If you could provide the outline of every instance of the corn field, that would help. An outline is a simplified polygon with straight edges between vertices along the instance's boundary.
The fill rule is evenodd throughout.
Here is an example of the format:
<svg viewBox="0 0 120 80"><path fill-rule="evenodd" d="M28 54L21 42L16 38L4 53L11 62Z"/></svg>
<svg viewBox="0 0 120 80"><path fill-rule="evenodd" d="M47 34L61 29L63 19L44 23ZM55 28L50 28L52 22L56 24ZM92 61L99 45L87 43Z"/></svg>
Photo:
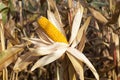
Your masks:
<svg viewBox="0 0 120 80"><path fill-rule="evenodd" d="M120 0L0 0L0 80L120 80Z"/></svg>

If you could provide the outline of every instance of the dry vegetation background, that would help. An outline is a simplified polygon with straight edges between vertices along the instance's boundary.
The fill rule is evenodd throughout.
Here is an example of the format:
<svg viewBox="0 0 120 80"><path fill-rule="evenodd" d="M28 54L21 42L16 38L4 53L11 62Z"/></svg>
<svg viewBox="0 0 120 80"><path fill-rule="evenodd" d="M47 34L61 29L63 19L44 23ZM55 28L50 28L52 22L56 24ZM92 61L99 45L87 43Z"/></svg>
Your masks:
<svg viewBox="0 0 120 80"><path fill-rule="evenodd" d="M94 76L90 70L84 63L80 62L78 62L82 65L83 73L83 74L77 74L73 68L73 65L71 69L67 66L71 63L67 56L64 57L64 61L63 59L57 60L43 67L38 68L33 71L30 70L31 68L37 60L43 56L39 56L35 55L35 52L36 46L27 39L26 41L26 38L39 38L41 31L37 28L39 27L36 22L37 22L37 18L39 18L39 16L43 16L47 17L52 14L47 12L48 10L52 12L57 19L60 16L61 21L62 20L61 24L65 31L65 32L67 39L69 39L71 34L70 33L72 28L71 27L72 24L75 16L78 4L81 5L84 9L80 26L88 26L86 30L82 32L77 33L82 36L80 41L76 48L80 51L88 58L95 68L99 75L100 80L120 80L120 70L119 72L120 66L120 32L120 0L0 0L0 71L1 69L0 76L0 80L79 80L79 76L84 74L84 76L85 77L80 79L83 80L81 79L90 80L96 80ZM75 73L76 78L71 77L70 71L74 73ZM39 41L35 43L39 44ZM88 19L88 23L86 20ZM34 49L34 51L30 50ZM76 23L77 25L77 20Z"/></svg>

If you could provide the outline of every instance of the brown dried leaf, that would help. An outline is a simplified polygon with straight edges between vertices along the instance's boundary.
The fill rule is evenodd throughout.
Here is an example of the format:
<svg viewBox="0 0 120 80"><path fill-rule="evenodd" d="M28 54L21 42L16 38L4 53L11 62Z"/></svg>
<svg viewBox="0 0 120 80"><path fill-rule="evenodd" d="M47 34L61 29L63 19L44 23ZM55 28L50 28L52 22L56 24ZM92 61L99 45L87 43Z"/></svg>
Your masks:
<svg viewBox="0 0 120 80"><path fill-rule="evenodd" d="M114 1L116 2L113 9L112 16L108 23L106 24L115 24L118 20L120 12L120 1L116 1L118 2Z"/></svg>
<svg viewBox="0 0 120 80"><path fill-rule="evenodd" d="M119 36L116 34L112 33L112 39L115 44L116 53L117 61L118 63L120 59L120 56L119 51L120 53L119 48L120 50L119 45Z"/></svg>
<svg viewBox="0 0 120 80"><path fill-rule="evenodd" d="M83 80L84 80L84 73L82 65L77 59L68 53L67 54L75 70L79 76L80 79Z"/></svg>
<svg viewBox="0 0 120 80"><path fill-rule="evenodd" d="M95 18L99 21L105 24L106 23L109 21L98 11L94 9L89 7L90 8L88 8L94 17Z"/></svg>
<svg viewBox="0 0 120 80"><path fill-rule="evenodd" d="M12 45L16 45L19 44L19 41L12 36L9 30L5 27L4 26L5 32L5 34L6 38L10 41Z"/></svg>
<svg viewBox="0 0 120 80"><path fill-rule="evenodd" d="M24 50L23 49L23 48L15 46L13 47L8 49L1 52L0 55L0 70L4 69L3 68L8 66L14 59L15 55Z"/></svg>
<svg viewBox="0 0 120 80"><path fill-rule="evenodd" d="M116 0L109 0L109 9L112 11L110 12L114 12L115 8Z"/></svg>
<svg viewBox="0 0 120 80"><path fill-rule="evenodd" d="M68 0L68 6L70 10L73 6L72 0Z"/></svg>
<svg viewBox="0 0 120 80"><path fill-rule="evenodd" d="M13 70L17 71L21 71L27 68L28 65L33 62L33 61L38 59L38 56L34 56L34 53L30 52L26 52L26 53L20 56L17 60L14 66Z"/></svg>
<svg viewBox="0 0 120 80"><path fill-rule="evenodd" d="M69 80L76 80L75 70L74 69L72 65L73 64L69 64L68 70L69 74Z"/></svg>
<svg viewBox="0 0 120 80"><path fill-rule="evenodd" d="M0 46L0 53L2 51L2 47ZM0 44L1 45L1 42Z"/></svg>
<svg viewBox="0 0 120 80"><path fill-rule="evenodd" d="M82 36L82 38L78 46L78 50L80 50L82 52L85 46L86 38L85 32Z"/></svg>
<svg viewBox="0 0 120 80"><path fill-rule="evenodd" d="M43 30L39 29L36 30L36 31L40 39L45 42L50 43L54 41L52 40L45 34Z"/></svg>

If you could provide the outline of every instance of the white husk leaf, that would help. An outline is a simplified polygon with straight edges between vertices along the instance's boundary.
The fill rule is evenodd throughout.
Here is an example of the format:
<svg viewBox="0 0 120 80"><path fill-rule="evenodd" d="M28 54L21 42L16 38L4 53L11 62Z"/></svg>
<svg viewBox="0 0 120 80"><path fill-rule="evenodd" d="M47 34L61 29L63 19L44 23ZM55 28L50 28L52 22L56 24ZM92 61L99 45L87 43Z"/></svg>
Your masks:
<svg viewBox="0 0 120 80"><path fill-rule="evenodd" d="M41 40L45 42L50 43L55 42L53 40L46 35L42 29L37 29L36 31L38 35L38 36Z"/></svg>
<svg viewBox="0 0 120 80"><path fill-rule="evenodd" d="M40 55L38 56L45 55L52 53L56 50L60 48L62 47L60 46L66 46L68 45L64 43L60 43L56 42L50 45L42 46L41 46L31 50L36 53L37 53L37 56Z"/></svg>
<svg viewBox="0 0 120 80"><path fill-rule="evenodd" d="M79 9L78 7L78 10L74 18L72 26L71 36L69 42L71 44L77 35L81 22L83 13L83 8L82 5Z"/></svg>
<svg viewBox="0 0 120 80"><path fill-rule="evenodd" d="M62 25L61 28L62 26L63 28L63 24L61 20L60 14L56 5L56 2L53 0L47 0L48 4L48 10L52 10L53 8L54 12L54 15L56 19L59 23L60 24Z"/></svg>
<svg viewBox="0 0 120 80"><path fill-rule="evenodd" d="M33 66L31 70L32 71L38 67L41 67L46 65L56 60L62 56L65 52L67 48L67 47L68 46L64 45L62 46L58 49L52 53L45 56L39 59Z"/></svg>
<svg viewBox="0 0 120 80"><path fill-rule="evenodd" d="M85 55L76 49L71 47L70 46L67 50L69 53L79 60L85 63L90 69L93 73L97 80L99 80L99 76L93 65L91 63L86 57L87 56L83 56Z"/></svg>
<svg viewBox="0 0 120 80"><path fill-rule="evenodd" d="M73 47L77 46L79 42L80 42L83 35L86 31L90 22L91 18L92 17L88 17L84 24L79 30L77 34L77 36L73 42L71 46L72 47Z"/></svg>
<svg viewBox="0 0 120 80"><path fill-rule="evenodd" d="M43 39L33 38L27 39L29 38L22 38L25 40L29 41L37 46L41 47L42 46L50 45L51 43L44 40Z"/></svg>

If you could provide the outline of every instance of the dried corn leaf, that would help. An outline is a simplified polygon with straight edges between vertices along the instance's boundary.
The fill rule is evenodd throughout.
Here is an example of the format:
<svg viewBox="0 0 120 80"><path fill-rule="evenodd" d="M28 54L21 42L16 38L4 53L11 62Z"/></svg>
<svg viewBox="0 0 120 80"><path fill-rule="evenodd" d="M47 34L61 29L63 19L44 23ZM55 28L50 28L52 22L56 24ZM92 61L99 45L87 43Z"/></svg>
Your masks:
<svg viewBox="0 0 120 80"><path fill-rule="evenodd" d="M68 19L70 27L70 29L71 31L73 19L76 13L76 10L79 8L76 8L76 3L74 6L74 2L75 2L77 1L69 0L68 1L68 6L69 10L68 15ZM79 2L79 1L78 0L78 2Z"/></svg>
<svg viewBox="0 0 120 80"><path fill-rule="evenodd" d="M38 59L38 56L34 56L34 53L30 52L26 52L26 53L20 56L17 60L14 66L13 70L16 71L21 71L27 68L28 65L33 62L33 61Z"/></svg>
<svg viewBox="0 0 120 80"><path fill-rule="evenodd" d="M73 5L72 0L68 0L68 5L69 9L71 9Z"/></svg>
<svg viewBox="0 0 120 80"><path fill-rule="evenodd" d="M8 66L12 61L10 60L13 60L16 54L17 54L23 50L24 49L16 46L13 47L8 49L1 52L0 55L0 70L4 69L3 68Z"/></svg>
<svg viewBox="0 0 120 80"><path fill-rule="evenodd" d="M58 9L54 0L47 0L48 4L48 10L51 11L49 10L54 10L54 16L58 22L61 26L62 27L63 27L63 23L62 23L60 15Z"/></svg>
<svg viewBox="0 0 120 80"><path fill-rule="evenodd" d="M86 39L86 35L85 32L82 36L82 38L79 44L77 49L82 52L85 46Z"/></svg>
<svg viewBox="0 0 120 80"><path fill-rule="evenodd" d="M75 57L79 60L85 63L93 73L96 79L99 80L99 76L93 65L92 66L91 62L84 56L85 55L76 49L71 47L70 46L67 50L71 55Z"/></svg>
<svg viewBox="0 0 120 80"><path fill-rule="evenodd" d="M120 28L120 13L119 16L118 21L118 25Z"/></svg>
<svg viewBox="0 0 120 80"><path fill-rule="evenodd" d="M119 48L120 50L119 45L119 36L116 34L112 33L112 39L115 44L116 53L117 61L118 63L120 59L120 56L119 51L120 53Z"/></svg>
<svg viewBox="0 0 120 80"><path fill-rule="evenodd" d="M2 19L0 19L0 33L1 41L2 51L6 50L5 49L5 42L4 29L3 24L1 20L5 18L4 17L2 14ZM6 66L3 70L3 80L8 80L8 72L6 68ZM11 60L10 59L8 63L10 63ZM3 67L5 65L4 63ZM6 16L6 15L5 14L5 16Z"/></svg>
<svg viewBox="0 0 120 80"><path fill-rule="evenodd" d="M64 44L60 43L62 44L58 43L52 43L54 44L44 46L40 46L39 48L39 46L31 51L38 54L37 55L35 54L36 56L40 55L39 56L50 54L51 54L56 50L60 48L62 48L60 47L66 45Z"/></svg>
<svg viewBox="0 0 120 80"><path fill-rule="evenodd" d="M75 70L74 69L72 65L70 63L68 68L69 76L69 80L76 80Z"/></svg>
<svg viewBox="0 0 120 80"><path fill-rule="evenodd" d="M2 16L2 22L5 24L7 21L8 7L2 2L0 2L0 13Z"/></svg>
<svg viewBox="0 0 120 80"><path fill-rule="evenodd" d="M88 17L84 24L79 30L76 37L71 46L73 47L77 46L77 45L81 40L82 37L86 31L91 19L91 17Z"/></svg>
<svg viewBox="0 0 120 80"><path fill-rule="evenodd" d="M38 25L35 21L33 24L37 29L36 30L36 34L37 32L38 36L40 39L41 40L44 42L49 43L53 42L54 41L50 39L44 32ZM39 28L38 29L38 27L39 27Z"/></svg>
<svg viewBox="0 0 120 80"><path fill-rule="evenodd" d="M60 58L65 52L67 48L67 45L65 43L64 46L62 42L62 46L58 47L60 48L58 49L52 53L45 56L39 59L33 66L31 70L32 71L37 68L40 67L44 66ZM59 44L61 44L60 42Z"/></svg>
<svg viewBox="0 0 120 80"><path fill-rule="evenodd" d="M5 39L4 32L4 28L2 22L0 22L0 32L1 42L2 50L5 50Z"/></svg>
<svg viewBox="0 0 120 80"><path fill-rule="evenodd" d="M108 21L101 13L94 9L89 7L90 12L91 12L94 17L95 18L99 21L105 24L105 23L109 22Z"/></svg>
<svg viewBox="0 0 120 80"><path fill-rule="evenodd" d="M23 39L28 41L36 45L36 46L40 46L38 47L43 46L49 45L52 44L42 39L34 38L29 38L31 39L25 38L23 38Z"/></svg>
<svg viewBox="0 0 120 80"><path fill-rule="evenodd" d="M5 33L5 37L10 41L12 45L16 45L20 43L19 42L17 38L16 40L11 34L9 30L5 27L4 26Z"/></svg>
<svg viewBox="0 0 120 80"><path fill-rule="evenodd" d="M109 7L112 13L115 11L116 0L109 0Z"/></svg>
<svg viewBox="0 0 120 80"><path fill-rule="evenodd" d="M2 50L2 46L1 46L0 47L0 53ZM0 42L0 46L1 44Z"/></svg>
<svg viewBox="0 0 120 80"><path fill-rule="evenodd" d="M80 80L84 80L84 73L83 68L81 64L76 58L71 55L72 54L67 53L68 56L75 70L79 76Z"/></svg>
<svg viewBox="0 0 120 80"><path fill-rule="evenodd" d="M62 56L65 51L64 49L60 49L62 50L57 50L53 53L46 56L38 60L33 66L31 70L32 71L39 67L45 66L46 65L56 60Z"/></svg>
<svg viewBox="0 0 120 80"><path fill-rule="evenodd" d="M95 28L98 30L100 30L99 27L98 23L99 22L95 21Z"/></svg>
<svg viewBox="0 0 120 80"><path fill-rule="evenodd" d="M81 22L83 13L83 7L81 5L80 7L75 15L72 26L71 36L69 42L71 44L77 35Z"/></svg>
<svg viewBox="0 0 120 80"><path fill-rule="evenodd" d="M39 54L39 56L46 55L52 53L56 50L60 48L62 48L60 47L66 45L63 43L57 43L57 42L52 44L51 42L51 44L47 43L44 42L39 39L35 38L27 39L28 38L25 39L24 37L24 39L29 41L36 45L36 47L34 48L30 48L31 51L35 53L34 56L38 56Z"/></svg>
<svg viewBox="0 0 120 80"><path fill-rule="evenodd" d="M114 10L112 14L112 16L108 23L106 24L115 24L118 20L120 12L120 1L118 1L114 4L116 4Z"/></svg>
<svg viewBox="0 0 120 80"><path fill-rule="evenodd" d="M48 43L50 43L54 41L52 40L45 34L43 30L39 29L36 30L36 31L39 37L43 42Z"/></svg>

